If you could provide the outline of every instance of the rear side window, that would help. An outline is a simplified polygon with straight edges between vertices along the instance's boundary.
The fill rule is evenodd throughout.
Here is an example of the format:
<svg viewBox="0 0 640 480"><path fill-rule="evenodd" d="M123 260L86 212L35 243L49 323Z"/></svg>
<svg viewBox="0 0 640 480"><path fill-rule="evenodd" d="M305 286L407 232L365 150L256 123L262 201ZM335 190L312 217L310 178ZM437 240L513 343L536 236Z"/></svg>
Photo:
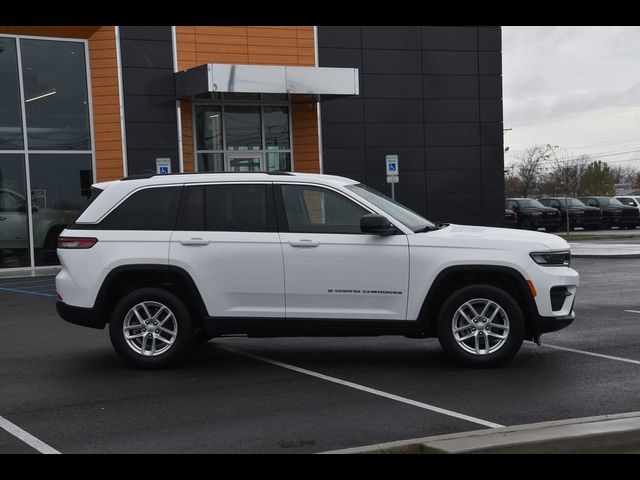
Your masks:
<svg viewBox="0 0 640 480"><path fill-rule="evenodd" d="M192 231L225 231L248 232L262 232L273 231L274 222L270 217L271 208L269 198L270 190L266 184L226 184L220 185L189 186L185 187L185 195L182 219L181 230Z"/></svg>
<svg viewBox="0 0 640 480"><path fill-rule="evenodd" d="M129 197L105 218L100 224L100 229L111 230L135 230L170 231L175 229L177 214L182 190L182 186L174 186L172 187L165 187L147 188L136 192Z"/></svg>

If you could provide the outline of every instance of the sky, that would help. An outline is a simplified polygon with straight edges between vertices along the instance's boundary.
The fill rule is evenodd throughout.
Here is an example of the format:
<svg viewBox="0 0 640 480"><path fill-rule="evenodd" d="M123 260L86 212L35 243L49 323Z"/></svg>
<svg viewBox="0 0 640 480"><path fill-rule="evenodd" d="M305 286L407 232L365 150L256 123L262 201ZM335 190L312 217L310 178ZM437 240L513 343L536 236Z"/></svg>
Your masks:
<svg viewBox="0 0 640 480"><path fill-rule="evenodd" d="M502 26L504 129L512 128L504 133L504 145L510 149L505 153L505 166L510 165L523 150L536 144L559 146L563 154L574 155L587 154L596 159L609 162L611 166L628 165L640 169L640 27L632 26Z"/></svg>

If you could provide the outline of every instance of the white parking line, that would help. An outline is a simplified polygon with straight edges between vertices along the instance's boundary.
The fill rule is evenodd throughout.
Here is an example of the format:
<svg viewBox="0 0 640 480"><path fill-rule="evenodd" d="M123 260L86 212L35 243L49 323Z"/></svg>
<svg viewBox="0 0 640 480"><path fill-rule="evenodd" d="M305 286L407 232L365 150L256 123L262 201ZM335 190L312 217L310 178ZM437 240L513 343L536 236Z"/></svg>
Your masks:
<svg viewBox="0 0 640 480"><path fill-rule="evenodd" d="M554 349L560 350L591 356L622 362L640 365L640 361L626 358L618 357L596 353L564 347L554 345L546 344L542 344L542 346Z"/></svg>
<svg viewBox="0 0 640 480"><path fill-rule="evenodd" d="M5 418L0 415L0 427L24 442L41 453L46 454L59 454L61 453L33 436Z"/></svg>
<svg viewBox="0 0 640 480"><path fill-rule="evenodd" d="M624 312L633 313L640 314L640 311L634 310L624 310Z"/></svg>
<svg viewBox="0 0 640 480"><path fill-rule="evenodd" d="M324 380L375 395L420 408L481 425L491 428L499 428L504 426L502 425L485 420L463 414L399 396L333 377L274 360L264 357L248 353L232 347L224 346L219 346L219 348L256 360Z"/></svg>

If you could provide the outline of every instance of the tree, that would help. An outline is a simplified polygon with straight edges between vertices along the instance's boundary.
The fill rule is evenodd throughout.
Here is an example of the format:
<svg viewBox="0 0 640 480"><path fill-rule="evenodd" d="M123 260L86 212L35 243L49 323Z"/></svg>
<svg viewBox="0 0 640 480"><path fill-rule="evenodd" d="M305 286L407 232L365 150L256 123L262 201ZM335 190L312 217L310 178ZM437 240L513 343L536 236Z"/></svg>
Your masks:
<svg viewBox="0 0 640 480"><path fill-rule="evenodd" d="M516 164L514 164L516 173L521 183L521 192L522 196L527 197L539 181L545 161L549 159L552 153L552 147L549 145L543 146L539 144L529 148L517 158Z"/></svg>
<svg viewBox="0 0 640 480"><path fill-rule="evenodd" d="M551 175L555 182L556 192L553 194L565 194L571 197L577 196L589 163L589 158L586 154L577 156L569 155L565 150L557 155L554 155Z"/></svg>
<svg viewBox="0 0 640 480"><path fill-rule="evenodd" d="M615 177L615 183L628 184L626 183L633 184L639 174L638 169L632 166L628 165L617 165L617 166L610 168Z"/></svg>
<svg viewBox="0 0 640 480"><path fill-rule="evenodd" d="M592 161L587 167L580 183L579 194L582 195L602 195L611 196L615 194L615 189L616 177L607 163L600 161Z"/></svg>

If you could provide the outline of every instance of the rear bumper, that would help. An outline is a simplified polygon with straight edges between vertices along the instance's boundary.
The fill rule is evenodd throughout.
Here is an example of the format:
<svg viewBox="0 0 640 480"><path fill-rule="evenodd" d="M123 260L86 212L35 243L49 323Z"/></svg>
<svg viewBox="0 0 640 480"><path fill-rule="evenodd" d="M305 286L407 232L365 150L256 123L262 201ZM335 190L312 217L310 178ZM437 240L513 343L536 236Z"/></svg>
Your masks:
<svg viewBox="0 0 640 480"><path fill-rule="evenodd" d="M94 308L87 308L72 306L68 305L60 300L56 300L56 309L59 316L66 321L70 323L96 329L102 329L105 327L105 323L101 315L99 315Z"/></svg>

